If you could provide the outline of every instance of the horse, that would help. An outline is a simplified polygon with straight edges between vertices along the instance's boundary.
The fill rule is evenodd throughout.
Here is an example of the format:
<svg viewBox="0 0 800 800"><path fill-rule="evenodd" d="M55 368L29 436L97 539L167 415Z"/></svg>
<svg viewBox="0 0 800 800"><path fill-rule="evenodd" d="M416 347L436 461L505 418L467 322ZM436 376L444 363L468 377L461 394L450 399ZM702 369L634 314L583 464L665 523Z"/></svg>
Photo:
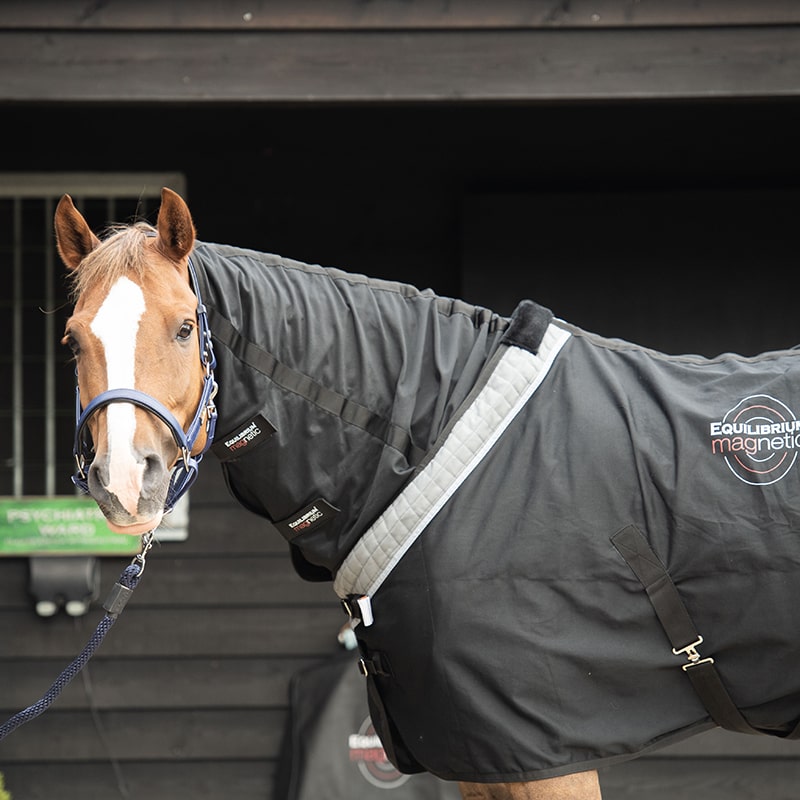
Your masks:
<svg viewBox="0 0 800 800"><path fill-rule="evenodd" d="M786 349L754 357L670 355L582 330L531 300L522 300L511 316L404 284L198 239L190 210L180 195L164 187L155 226L139 220L96 236L67 194L59 201L54 219L57 248L71 278L74 306L63 340L75 356L77 383L74 481L96 501L112 531L139 536L151 531L190 485L207 451L218 458L233 499L270 522L286 540L295 570L306 580L330 580L356 635L372 720L392 764L405 773L426 771L457 783L464 800L600 800L599 770L718 726L747 734L799 738L800 678L794 668L800 650L792 618L800 583L800 503L796 489L800 428L800 350Z"/></svg>

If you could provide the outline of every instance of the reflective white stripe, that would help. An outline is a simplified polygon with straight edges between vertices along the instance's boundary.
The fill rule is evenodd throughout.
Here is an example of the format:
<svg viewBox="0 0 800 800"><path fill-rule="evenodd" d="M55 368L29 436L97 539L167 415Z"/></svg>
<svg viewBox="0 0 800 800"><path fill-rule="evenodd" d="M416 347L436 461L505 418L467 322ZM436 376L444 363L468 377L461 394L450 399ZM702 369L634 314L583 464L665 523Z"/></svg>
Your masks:
<svg viewBox="0 0 800 800"><path fill-rule="evenodd" d="M353 594L373 595L410 546L485 456L542 382L559 352L570 336L567 331L551 323L544 335L538 354L510 345L474 401L455 424L447 438L431 460L362 536L343 562L335 577L334 590L341 599Z"/></svg>

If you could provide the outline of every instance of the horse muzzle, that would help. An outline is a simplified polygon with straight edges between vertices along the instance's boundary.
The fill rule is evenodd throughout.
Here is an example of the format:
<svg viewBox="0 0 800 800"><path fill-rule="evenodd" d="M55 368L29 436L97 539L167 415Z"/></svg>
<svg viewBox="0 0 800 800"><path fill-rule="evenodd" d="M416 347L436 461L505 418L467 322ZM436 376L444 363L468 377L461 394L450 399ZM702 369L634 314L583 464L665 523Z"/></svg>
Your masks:
<svg viewBox="0 0 800 800"><path fill-rule="evenodd" d="M112 531L137 535L155 529L161 522L170 490L171 472L166 466L162 457L157 454L142 456L131 452L121 461L118 453L116 463L107 452L95 456L89 468L86 482L89 493L98 505Z"/></svg>

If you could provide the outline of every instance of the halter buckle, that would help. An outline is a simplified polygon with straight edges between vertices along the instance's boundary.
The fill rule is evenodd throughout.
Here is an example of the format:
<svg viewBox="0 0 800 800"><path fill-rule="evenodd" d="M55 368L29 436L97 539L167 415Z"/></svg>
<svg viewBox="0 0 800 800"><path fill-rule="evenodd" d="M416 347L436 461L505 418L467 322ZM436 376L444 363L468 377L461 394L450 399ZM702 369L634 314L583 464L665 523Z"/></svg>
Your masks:
<svg viewBox="0 0 800 800"><path fill-rule="evenodd" d="M86 464L85 459L82 453L75 452L74 456L76 467L76 471L77 475L80 479L85 481L87 479L87 475L85 470Z"/></svg>

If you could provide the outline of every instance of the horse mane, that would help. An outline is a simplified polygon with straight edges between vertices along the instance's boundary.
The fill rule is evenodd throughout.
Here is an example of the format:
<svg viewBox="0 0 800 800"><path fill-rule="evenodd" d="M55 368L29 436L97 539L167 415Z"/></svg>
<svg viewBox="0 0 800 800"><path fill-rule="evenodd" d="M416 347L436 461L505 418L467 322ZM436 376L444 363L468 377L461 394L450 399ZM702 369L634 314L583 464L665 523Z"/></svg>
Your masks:
<svg viewBox="0 0 800 800"><path fill-rule="evenodd" d="M145 240L155 234L156 228L142 220L134 223L113 225L106 230L99 246L85 257L81 263L70 273L70 287L73 300L77 299L88 286L98 286L109 288L119 277L132 275L141 278L147 267L147 250L144 246Z"/></svg>

